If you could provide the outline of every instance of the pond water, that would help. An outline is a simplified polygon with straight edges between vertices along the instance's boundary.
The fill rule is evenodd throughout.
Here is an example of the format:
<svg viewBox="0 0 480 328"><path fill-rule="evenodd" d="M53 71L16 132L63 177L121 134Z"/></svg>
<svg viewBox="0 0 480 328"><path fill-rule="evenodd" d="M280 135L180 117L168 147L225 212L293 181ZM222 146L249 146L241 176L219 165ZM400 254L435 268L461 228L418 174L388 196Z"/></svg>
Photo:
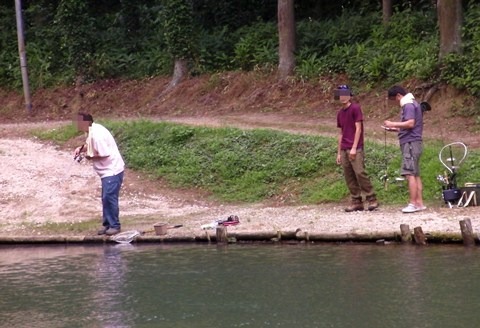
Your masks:
<svg viewBox="0 0 480 328"><path fill-rule="evenodd" d="M382 246L374 245L231 245L141 245L0 247L0 327L365 327L474 327L480 325L480 249L460 246L432 246L422 247L395 245Z"/></svg>

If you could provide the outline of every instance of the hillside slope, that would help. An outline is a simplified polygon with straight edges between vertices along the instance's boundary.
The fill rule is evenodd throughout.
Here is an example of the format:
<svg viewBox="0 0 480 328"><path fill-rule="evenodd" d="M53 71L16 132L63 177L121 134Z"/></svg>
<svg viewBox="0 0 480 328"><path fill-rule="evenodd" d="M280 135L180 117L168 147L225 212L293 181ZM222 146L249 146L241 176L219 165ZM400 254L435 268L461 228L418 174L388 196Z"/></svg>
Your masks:
<svg viewBox="0 0 480 328"><path fill-rule="evenodd" d="M338 84L349 83L342 76L335 80L321 79L309 83L295 80L278 82L274 75L268 75L258 72L230 72L226 73L191 78L183 82L172 92L162 96L162 91L169 82L168 78L160 77L136 81L108 80L84 86L80 89L73 87L62 87L38 90L32 95L33 110L29 114L24 108L24 99L21 93L0 91L0 123L31 122L45 122L71 119L72 114L80 110L90 111L96 118L124 119L133 118L153 118L213 126L230 125L246 128L255 127L267 127L302 133L327 134L336 134L335 114L338 106L333 99L332 91ZM439 139L445 143L453 141L463 141L470 147L480 148L480 122L479 115L473 115L473 99L447 86L439 86L437 91L428 99L433 109L425 114L425 138ZM365 114L367 137L383 141L384 133L379 127L385 118L398 119L398 108L387 105L384 100L385 90L379 89L366 92L356 91L355 101L360 102ZM424 100L427 89L419 82L411 81L403 85L412 91L419 100ZM395 136L387 136L391 142L395 142Z"/></svg>

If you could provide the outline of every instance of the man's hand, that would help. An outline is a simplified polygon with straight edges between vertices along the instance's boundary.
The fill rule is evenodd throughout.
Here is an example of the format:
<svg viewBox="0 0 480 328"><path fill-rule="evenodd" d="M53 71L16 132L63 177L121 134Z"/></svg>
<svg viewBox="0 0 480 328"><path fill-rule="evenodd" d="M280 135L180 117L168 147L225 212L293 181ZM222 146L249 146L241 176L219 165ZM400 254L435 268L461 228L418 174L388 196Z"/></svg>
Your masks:
<svg viewBox="0 0 480 328"><path fill-rule="evenodd" d="M84 145L77 147L74 151L74 158L76 158L83 152L87 152L84 150L85 146L85 145Z"/></svg>
<svg viewBox="0 0 480 328"><path fill-rule="evenodd" d="M356 153L356 149L351 149L349 153L349 158L351 161L355 160L357 152Z"/></svg>
<svg viewBox="0 0 480 328"><path fill-rule="evenodd" d="M73 152L74 157L78 157L83 148L83 146L81 146L77 147L74 151L74 154Z"/></svg>
<svg viewBox="0 0 480 328"><path fill-rule="evenodd" d="M77 147L74 151L74 160L78 161L76 162L81 162L83 158L82 154L83 148L84 150L84 145Z"/></svg>
<svg viewBox="0 0 480 328"><path fill-rule="evenodd" d="M385 120L384 123L385 124L381 127L388 131L399 131L399 128L395 127L395 122L389 121L390 120Z"/></svg>
<svg viewBox="0 0 480 328"><path fill-rule="evenodd" d="M336 160L336 164L339 165L341 164L341 154L338 154Z"/></svg>
<svg viewBox="0 0 480 328"><path fill-rule="evenodd" d="M395 127L392 121L389 120L385 120L384 122L384 126L388 128L393 128Z"/></svg>

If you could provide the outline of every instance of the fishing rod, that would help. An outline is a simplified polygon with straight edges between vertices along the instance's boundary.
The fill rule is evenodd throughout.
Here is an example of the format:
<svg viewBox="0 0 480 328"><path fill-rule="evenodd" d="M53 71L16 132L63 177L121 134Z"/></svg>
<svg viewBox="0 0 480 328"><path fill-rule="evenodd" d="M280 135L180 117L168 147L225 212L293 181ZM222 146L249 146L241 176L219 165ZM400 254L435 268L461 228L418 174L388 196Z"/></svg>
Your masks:
<svg viewBox="0 0 480 328"><path fill-rule="evenodd" d="M388 167L387 148L387 129L388 128L384 127L384 173L381 179L383 182L385 191L386 190L388 190ZM383 104L383 111L386 117L387 107L387 99L389 98L385 98Z"/></svg>

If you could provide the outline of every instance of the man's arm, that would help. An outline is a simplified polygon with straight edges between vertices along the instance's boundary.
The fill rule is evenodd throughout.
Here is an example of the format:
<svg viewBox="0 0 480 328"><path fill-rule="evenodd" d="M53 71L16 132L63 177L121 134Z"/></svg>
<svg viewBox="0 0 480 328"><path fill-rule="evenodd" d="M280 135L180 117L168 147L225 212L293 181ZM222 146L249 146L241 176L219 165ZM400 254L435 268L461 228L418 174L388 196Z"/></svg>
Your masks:
<svg viewBox="0 0 480 328"><path fill-rule="evenodd" d="M389 128L404 129L411 129L414 127L415 123L415 119L409 119L409 120L402 122L398 122L390 121L388 120L384 121L384 126L385 126Z"/></svg>
<svg viewBox="0 0 480 328"><path fill-rule="evenodd" d="M340 134L338 138L338 141L337 156L336 162L339 166L341 163L341 148L342 134Z"/></svg>
<svg viewBox="0 0 480 328"><path fill-rule="evenodd" d="M97 159L101 159L109 157L110 153L110 152L105 150L107 147L105 143L105 140L101 138L95 139L91 136L90 143L90 153L89 155L87 150L87 155L84 157L90 160Z"/></svg>
<svg viewBox="0 0 480 328"><path fill-rule="evenodd" d="M350 151L349 158L352 160L354 160L356 156L358 144L361 136L362 128L362 123L360 120L359 122L355 122L355 131L354 142Z"/></svg>
<svg viewBox="0 0 480 328"><path fill-rule="evenodd" d="M355 127L356 129L354 138L354 142L352 146L352 150L357 150L358 144L361 136L362 130L362 123L360 120L359 122L355 122Z"/></svg>

